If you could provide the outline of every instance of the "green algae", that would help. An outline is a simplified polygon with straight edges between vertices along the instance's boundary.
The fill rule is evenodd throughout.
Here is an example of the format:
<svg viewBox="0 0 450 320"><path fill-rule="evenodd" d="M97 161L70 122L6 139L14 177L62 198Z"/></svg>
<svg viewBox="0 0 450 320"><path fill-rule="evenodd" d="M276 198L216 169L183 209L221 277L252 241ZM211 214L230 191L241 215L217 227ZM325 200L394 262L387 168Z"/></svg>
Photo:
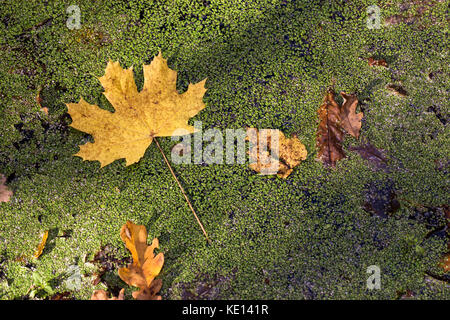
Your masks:
<svg viewBox="0 0 450 320"><path fill-rule="evenodd" d="M376 29L367 29L365 11L372 1L256 1L162 1L149 3L141 1L78 1L82 13L81 30L69 30L66 26L65 0L45 4L35 1L26 7L12 0L1 6L0 115L0 171L6 175L15 195L9 203L0 204L0 269L4 275L0 280L1 299L23 298L32 283L32 272L37 272L58 291L64 291L63 283L54 280L76 262L83 272L82 289L72 293L76 299L87 299L97 286L92 286L92 268L85 264L106 244L116 248L118 257L128 256L118 232L127 219L146 226L150 237L158 237L166 259L161 275L163 299L183 298L188 287L195 291L197 282L221 279L215 298L265 299L394 299L404 290L414 291L417 298L449 298L449 286L439 282L431 287L424 273L442 274L435 264L446 249L445 237L425 237L429 230L425 224L409 218L417 205L436 206L448 203L446 168L438 170L435 163L448 161L449 130L442 119L448 119L448 30L445 25L445 3L436 1L415 23L401 23ZM288 134L296 133L308 149L309 156L286 180L256 175L245 165L172 165L213 241L208 246L156 147L152 144L140 162L126 168L122 159L100 170L98 162L85 162L74 156L79 145L92 140L88 135L70 128L65 103L78 101L80 97L111 111L97 78L102 75L108 59L119 60L123 67L134 67L138 87L142 87L142 64L148 63L161 49L171 68L178 71L177 89L184 91L189 83L207 78L206 108L190 121L203 121L203 128L277 128ZM361 135L388 153L391 172L375 171L354 152L338 163L336 170L328 170L315 160L316 113L325 89L334 82L335 90L358 93L365 117ZM370 215L362 206L369 186L391 184L396 190L402 208L386 219ZM415 5L403 12L399 1L378 1L384 18L397 14L416 14ZM366 289L366 268L371 265L381 266L382 290ZM54 230L43 254L36 262L30 258L43 230ZM388 83L399 83L410 93L404 98L390 94L385 87ZM371 68L366 61L369 56L385 58L390 68ZM127 287L115 274L108 275L110 286ZM46 116L34 100L38 92L50 113ZM167 155L174 144L169 138L159 140ZM347 138L346 147L359 143Z"/></svg>

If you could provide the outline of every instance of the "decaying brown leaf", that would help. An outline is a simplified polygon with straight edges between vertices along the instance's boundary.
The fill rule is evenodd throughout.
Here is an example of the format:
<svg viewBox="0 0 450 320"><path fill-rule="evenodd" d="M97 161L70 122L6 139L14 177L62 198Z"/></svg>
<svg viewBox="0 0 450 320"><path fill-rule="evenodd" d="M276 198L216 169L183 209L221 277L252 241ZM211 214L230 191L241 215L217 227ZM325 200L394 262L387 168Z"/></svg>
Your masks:
<svg viewBox="0 0 450 320"><path fill-rule="evenodd" d="M50 300L70 300L74 299L70 297L71 293L70 291L66 291L62 292L56 293L54 295L50 297Z"/></svg>
<svg viewBox="0 0 450 320"><path fill-rule="evenodd" d="M105 281L104 275L108 272L115 270L121 266L130 263L132 257L119 258L115 248L109 245L106 245L101 247L101 248L94 256L93 261L89 261L98 267L97 271L93 274L95 278L91 284L96 285L102 281Z"/></svg>
<svg viewBox="0 0 450 320"><path fill-rule="evenodd" d="M120 234L128 250L131 252L133 261L128 267L119 269L119 276L123 281L132 286L141 288L132 294L135 299L142 300L159 300L162 298L156 294L161 290L162 280L153 280L160 272L164 263L164 256L162 252L154 256L154 249L159 247L158 239L154 238L150 246L147 245L147 232L145 226L135 224L129 221L122 227Z"/></svg>
<svg viewBox="0 0 450 320"><path fill-rule="evenodd" d="M365 192L363 208L364 210L373 215L381 217L386 218L393 214L400 209L400 203L397 197L397 193L391 181L382 183L377 182L373 182L369 184Z"/></svg>
<svg viewBox="0 0 450 320"><path fill-rule="evenodd" d="M91 298L91 300L125 300L124 297L124 289L121 289L119 293L118 297L111 296L113 297L109 298L109 294L104 290L95 290L92 295Z"/></svg>
<svg viewBox="0 0 450 320"><path fill-rule="evenodd" d="M344 158L345 154L342 148L344 137L346 132L358 139L360 131L363 113L356 114L356 109L358 102L356 95L352 94L340 93L344 100L341 107L335 100L335 94L333 90L329 90L326 94L318 110L319 122L316 141L318 150L317 158L326 165L334 167L336 162Z"/></svg>
<svg viewBox="0 0 450 320"><path fill-rule="evenodd" d="M250 156L250 163L249 167L253 170L262 174L277 174L278 177L283 178L287 178L292 172L294 168L307 158L307 151L305 147L295 135L290 138L286 138L282 132L276 129L258 130L254 128L249 128L247 131L247 135L246 140L250 141L250 148L249 152ZM272 154L269 153L269 150L275 150L278 149L278 158Z"/></svg>
<svg viewBox="0 0 450 320"><path fill-rule="evenodd" d="M48 108L43 106L43 104L42 106L43 100L41 96L41 89L40 87L36 96L36 102L40 107L40 111L41 111L47 115L48 115Z"/></svg>
<svg viewBox="0 0 450 320"><path fill-rule="evenodd" d="M150 65L144 65L144 83L142 91L138 92L133 76L132 68L125 70L121 68L119 62L108 61L104 76L99 79L105 90L104 94L116 111L113 113L90 104L81 99L79 103L67 103L68 111L73 121L71 126L81 131L91 134L95 140L94 144L89 142L82 146L76 155L86 160L99 160L102 167L107 165L118 159L125 158L127 166L139 161L155 137L177 136L194 132L194 127L187 124L190 118L194 116L206 106L202 100L206 90L204 86L206 79L195 84L189 84L187 92L179 94L176 89L177 72L169 68L165 59L164 60L161 53L153 59Z"/></svg>
<svg viewBox="0 0 450 320"><path fill-rule="evenodd" d="M440 262L440 266L443 268L444 272L449 272L450 270L450 252L443 257L442 258Z"/></svg>
<svg viewBox="0 0 450 320"><path fill-rule="evenodd" d="M344 130L349 134L353 136L358 139L359 137L361 126L361 121L363 117L363 112L356 114L356 109L358 102L356 95L352 94L347 94L341 91L341 95L343 98L343 103L340 109L341 124Z"/></svg>
<svg viewBox="0 0 450 320"><path fill-rule="evenodd" d="M383 59L375 59L372 57L371 56L368 60L369 67L370 66L377 66L388 67L388 66L387 62Z"/></svg>
<svg viewBox="0 0 450 320"><path fill-rule="evenodd" d="M42 253L45 247L47 240L49 232L47 229L42 235L42 237L41 241L38 246L34 253L33 257L37 259Z"/></svg>
<svg viewBox="0 0 450 320"><path fill-rule="evenodd" d="M319 108L318 112L319 120L319 124L316 141L318 150L317 158L326 165L329 165L334 167L336 162L344 158L345 154L342 148L342 144L344 137L344 133L341 126L340 119L340 108L334 98L334 92L330 90L325 96L322 103Z"/></svg>
<svg viewBox="0 0 450 320"><path fill-rule="evenodd" d="M367 161L373 166L375 170L381 170L388 171L387 163L388 159L387 158L384 150L377 148L369 142L366 143L359 146L349 147L349 150L357 152L363 159Z"/></svg>
<svg viewBox="0 0 450 320"><path fill-rule="evenodd" d="M395 95L402 97L406 97L408 94L408 93L401 85L393 84L388 84L386 87L389 91Z"/></svg>
<svg viewBox="0 0 450 320"><path fill-rule="evenodd" d="M10 198L13 194L14 193L10 190L8 188L5 183L6 183L6 177L2 174L0 174L0 202L9 202L10 200Z"/></svg>

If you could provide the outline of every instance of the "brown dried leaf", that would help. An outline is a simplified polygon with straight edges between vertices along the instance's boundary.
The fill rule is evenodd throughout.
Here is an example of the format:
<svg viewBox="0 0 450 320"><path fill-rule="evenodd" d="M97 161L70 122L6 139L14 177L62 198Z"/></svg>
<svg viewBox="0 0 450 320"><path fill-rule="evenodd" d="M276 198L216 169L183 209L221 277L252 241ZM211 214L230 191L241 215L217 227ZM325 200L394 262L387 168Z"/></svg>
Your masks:
<svg viewBox="0 0 450 320"><path fill-rule="evenodd" d="M9 202L10 200L10 198L13 194L14 193L10 190L8 188L5 183L6 181L6 177L2 174L0 174L0 202Z"/></svg>
<svg viewBox="0 0 450 320"><path fill-rule="evenodd" d="M441 259L440 264L441 268L445 271L443 272L449 272L450 270L450 253L448 253Z"/></svg>
<svg viewBox="0 0 450 320"><path fill-rule="evenodd" d="M317 158L325 164L334 167L336 162L344 158L345 154L342 148L342 144L344 137L344 133L341 126L340 108L334 98L334 92L330 90L325 96L318 110L319 122L316 141L318 150Z"/></svg>
<svg viewBox="0 0 450 320"><path fill-rule="evenodd" d="M369 142L368 143L355 147L349 147L349 150L357 152L362 158L370 163L375 169L379 170L383 170L387 171L387 159L385 155L385 151L381 149L378 149Z"/></svg>
<svg viewBox="0 0 450 320"><path fill-rule="evenodd" d="M356 114L356 109L358 102L356 95L352 94L347 94L342 92L340 93L344 100L342 105L340 109L341 123L344 130L349 134L353 136L358 139L361 127L361 121L363 117L363 112Z"/></svg>
<svg viewBox="0 0 450 320"><path fill-rule="evenodd" d="M135 224L130 221L128 221L122 228L120 233L121 237L129 251L131 252L133 261L128 267L122 268L119 269L119 276L123 281L132 286L140 288L138 292L133 293L133 297L147 300L151 299L158 299L156 295L160 288L161 287L159 281L152 283L154 279L160 272L164 263L164 257L162 252L154 256L154 249L159 247L159 243L157 238L154 238L150 246L147 245L147 232L145 226Z"/></svg>
<svg viewBox="0 0 450 320"><path fill-rule="evenodd" d="M246 140L250 141L250 148L249 152L250 156L250 168L255 171L264 174L277 174L278 177L285 179L292 173L294 167L300 164L307 156L307 151L305 147L295 135L287 139L281 131L274 129L270 129L263 131L259 131L254 128L249 128L247 131L247 135ZM271 156L267 150L271 150L278 147L278 160ZM261 142L260 139L264 139L264 135L266 137L266 142ZM265 150L261 150L261 143ZM278 140L276 138L278 134Z"/></svg>
<svg viewBox="0 0 450 320"><path fill-rule="evenodd" d="M388 66L387 62L383 59L375 59L372 57L371 56L368 60L369 67L370 66L377 66L388 67Z"/></svg>
<svg viewBox="0 0 450 320"><path fill-rule="evenodd" d="M160 279L156 279L151 283L150 287L142 289L138 291L133 292L132 295L136 300L161 300L161 296L156 294L160 291L160 290L162 286L162 280Z"/></svg>
<svg viewBox="0 0 450 320"><path fill-rule="evenodd" d="M388 84L386 87L389 91L398 96L402 97L406 97L408 94L408 93L402 86L394 84Z"/></svg>
<svg viewBox="0 0 450 320"><path fill-rule="evenodd" d="M109 294L104 290L95 290L92 295L91 298L91 300L125 300L124 297L124 289L121 289L119 293L119 296L117 297L111 296L113 297L109 298Z"/></svg>
<svg viewBox="0 0 450 320"><path fill-rule="evenodd" d="M51 300L73 300L70 298L71 292L67 291L65 291L63 292L57 293L53 295L50 299Z"/></svg>
<svg viewBox="0 0 450 320"><path fill-rule="evenodd" d="M345 132L358 139L361 127L361 121L363 113L356 114L356 109L358 101L356 95L352 94L340 93L344 100L341 107L335 100L335 94L333 90L329 90L326 94L318 110L319 124L317 132L316 143L318 150L317 158L327 166L334 167L337 161L342 160L346 156L342 148Z"/></svg>

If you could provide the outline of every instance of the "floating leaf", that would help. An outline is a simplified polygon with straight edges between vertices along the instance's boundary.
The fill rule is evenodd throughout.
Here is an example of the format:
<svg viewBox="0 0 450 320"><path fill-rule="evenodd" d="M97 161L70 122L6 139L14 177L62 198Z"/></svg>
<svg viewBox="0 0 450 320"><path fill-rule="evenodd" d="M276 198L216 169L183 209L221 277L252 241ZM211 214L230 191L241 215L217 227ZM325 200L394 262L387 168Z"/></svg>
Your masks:
<svg viewBox="0 0 450 320"><path fill-rule="evenodd" d="M343 150L342 145L346 132L358 139L360 131L363 113L356 114L356 109L358 101L355 94L348 94L341 92L344 101L341 107L335 100L335 95L334 91L330 89L325 95L323 101L318 110L319 122L316 139L316 145L318 149L317 158L319 160L327 166L334 167L337 161L341 160L346 156Z"/></svg>
<svg viewBox="0 0 450 320"><path fill-rule="evenodd" d="M42 253L45 247L47 240L49 231L47 230L42 234L42 238L41 241L38 246L33 256L33 257L37 259Z"/></svg>
<svg viewBox="0 0 450 320"><path fill-rule="evenodd" d="M111 296L113 297L109 298L109 294L104 290L95 290L92 295L91 298L91 300L125 300L124 297L124 289L121 289L119 293L118 297Z"/></svg>
<svg viewBox="0 0 450 320"><path fill-rule="evenodd" d="M334 92L330 90L325 96L322 103L318 109L319 123L316 140L318 149L317 158L326 165L329 165L334 167L336 162L344 158L345 154L342 148L342 144L344 137L344 133L340 121L340 108L334 98Z"/></svg>
<svg viewBox="0 0 450 320"><path fill-rule="evenodd" d="M250 156L250 168L255 171L264 174L276 174L281 178L287 178L292 172L294 167L298 166L307 156L307 151L305 147L295 135L291 138L286 138L282 132L276 129L258 130L254 128L249 128L247 131L247 135L246 140L250 141L250 148L249 152ZM278 159L274 158L268 151L269 150L278 149ZM265 150L260 150L262 146ZM264 131L264 135L260 133ZM261 141L261 139L265 139L265 141Z"/></svg>
<svg viewBox="0 0 450 320"><path fill-rule="evenodd" d="M353 147L349 147L349 150L357 152L362 158L370 163L375 169L380 170L388 171L387 164L388 159L386 158L385 151L381 149L378 149L369 142L359 146Z"/></svg>
<svg viewBox="0 0 450 320"><path fill-rule="evenodd" d="M402 86L394 84L388 84L386 87L389 91L398 96L403 97L407 96L408 94L408 93Z"/></svg>
<svg viewBox="0 0 450 320"><path fill-rule="evenodd" d="M11 190L9 190L5 183L6 183L6 177L2 174L0 174L0 202L9 202L11 197L13 193Z"/></svg>
<svg viewBox="0 0 450 320"><path fill-rule="evenodd" d="M361 120L363 117L363 113L356 113L356 109L358 102L356 95L352 94L347 94L341 91L341 95L344 101L340 109L340 117L342 126L345 131L349 134L358 139L361 127Z"/></svg>
<svg viewBox="0 0 450 320"><path fill-rule="evenodd" d="M86 160L99 160L102 167L107 165L118 159L125 158L127 166L139 161L154 138L167 136L184 135L195 131L194 127L187 124L188 120L206 107L202 100L206 90L204 86L206 79L196 84L189 84L188 90L182 94L178 93L176 89L177 72L169 68L165 59L160 52L153 60L150 65L144 65L144 85L142 91L138 92L133 76L133 71L132 67L126 70L122 69L119 62L108 61L104 76L99 79L105 90L104 94L115 109L113 113L90 104L81 99L79 103L67 103L68 111L73 121L71 126L92 135L95 140L94 144L89 142L82 146L76 155Z"/></svg>
<svg viewBox="0 0 450 320"><path fill-rule="evenodd" d="M371 56L368 60L369 67L370 66L377 66L388 67L388 66L387 62L383 59L375 59L372 57Z"/></svg>
<svg viewBox="0 0 450 320"><path fill-rule="evenodd" d="M392 183L392 182L383 183L373 182L369 184L365 193L365 201L363 205L364 210L372 214L383 218L387 218L391 214L395 213L400 207L400 203L397 198L397 194Z"/></svg>
<svg viewBox="0 0 450 320"><path fill-rule="evenodd" d="M120 235L126 246L132 255L133 262L126 267L119 269L119 276L123 281L132 286L141 288L132 294L135 299L142 300L158 300L162 297L157 296L162 284L162 280L153 280L160 272L164 263L164 257L162 252L154 256L154 249L159 247L158 239L154 238L150 246L147 245L147 232L145 226L135 224L130 221L128 221L121 229Z"/></svg>
<svg viewBox="0 0 450 320"><path fill-rule="evenodd" d="M445 272L449 272L450 270L450 252L443 257L442 258L440 262L440 265L444 271Z"/></svg>

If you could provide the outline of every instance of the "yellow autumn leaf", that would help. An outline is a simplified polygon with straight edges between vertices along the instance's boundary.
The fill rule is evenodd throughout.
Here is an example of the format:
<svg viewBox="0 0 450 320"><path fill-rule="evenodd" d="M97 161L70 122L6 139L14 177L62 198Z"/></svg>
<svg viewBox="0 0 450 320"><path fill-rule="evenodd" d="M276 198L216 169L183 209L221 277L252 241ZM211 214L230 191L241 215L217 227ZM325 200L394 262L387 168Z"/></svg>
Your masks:
<svg viewBox="0 0 450 320"><path fill-rule="evenodd" d="M49 231L47 230L42 234L42 238L41 241L38 246L34 253L33 257L37 259L42 254L45 247L48 236Z"/></svg>
<svg viewBox="0 0 450 320"><path fill-rule="evenodd" d="M273 129L267 129L265 135L253 128L250 128L247 132L246 140L250 141L251 144L249 152L250 156L250 168L255 171L264 174L277 174L278 177L285 179L292 173L294 167L300 164L307 156L307 151L305 147L295 135L291 138L286 138L281 130ZM273 158L268 151L278 147L278 160ZM260 150L261 145L266 144L266 150ZM268 140L262 142L259 140L266 138ZM279 137L273 141L272 137ZM255 134L251 134L253 129Z"/></svg>
<svg viewBox="0 0 450 320"><path fill-rule="evenodd" d="M119 62L108 61L104 76L98 78L105 90L104 94L115 109L113 113L90 104L81 98L79 103L67 103L68 111L73 120L71 127L90 134L94 137L94 143L89 142L81 146L79 152L75 155L87 160L99 160L102 167L107 165L118 159L125 158L127 166L139 161L155 137L182 135L195 132L194 127L187 124L188 120L204 108L203 96L206 91L205 85L206 79L194 84L189 84L187 92L179 94L176 89L177 72L168 67L167 60L163 58L161 52L153 60L150 65L143 65L144 77L144 83L143 88L139 93L133 75L133 68L122 69Z"/></svg>

